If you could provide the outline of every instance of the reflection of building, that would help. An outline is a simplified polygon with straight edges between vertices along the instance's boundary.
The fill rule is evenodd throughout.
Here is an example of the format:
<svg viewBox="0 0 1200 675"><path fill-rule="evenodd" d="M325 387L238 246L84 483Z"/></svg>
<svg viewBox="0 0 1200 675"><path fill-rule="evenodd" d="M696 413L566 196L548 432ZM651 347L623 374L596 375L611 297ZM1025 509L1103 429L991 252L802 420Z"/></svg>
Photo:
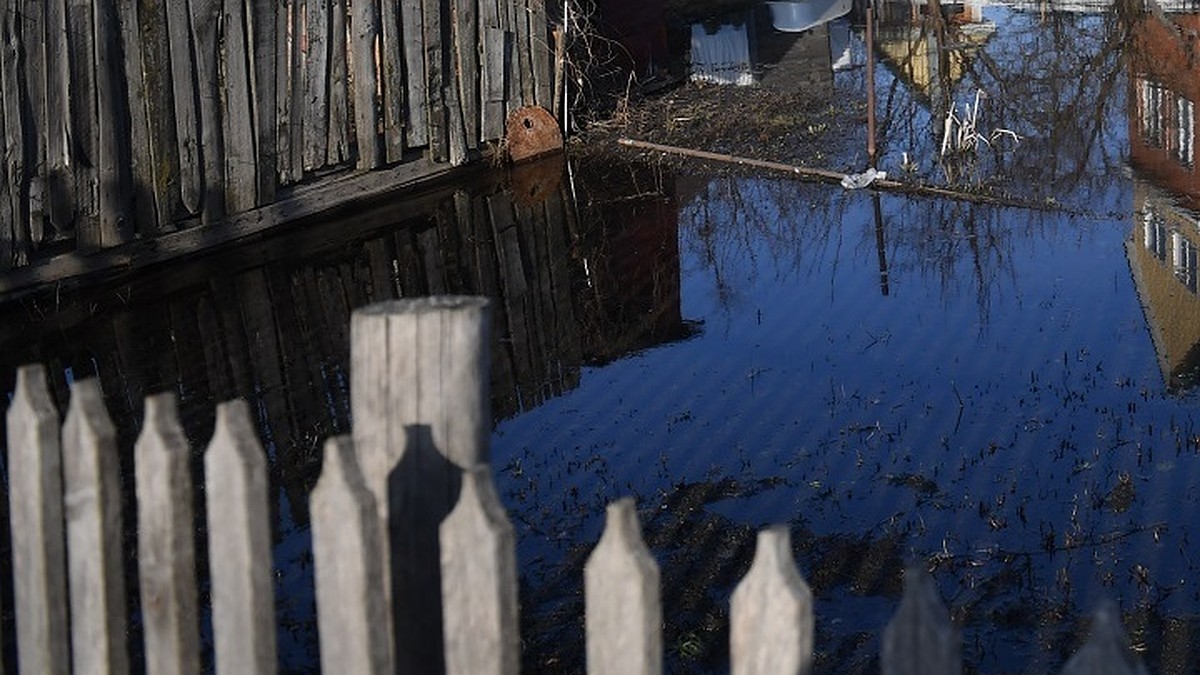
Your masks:
<svg viewBox="0 0 1200 675"><path fill-rule="evenodd" d="M1130 157L1138 178L1135 182L1135 221L1126 250L1153 339L1163 376L1169 388L1176 390L1194 386L1200 366L1200 295L1198 291L1197 266L1200 232L1196 210L1200 205L1200 175L1195 162L1194 140L1197 129L1195 102L1200 95L1200 65L1195 60L1200 14L1145 14L1134 28L1129 49L1130 93L1128 97Z"/></svg>
<svg viewBox="0 0 1200 675"><path fill-rule="evenodd" d="M1200 97L1200 65L1195 60L1196 49L1200 46L1196 36L1200 26L1200 14L1185 15L1145 16L1134 29L1129 54L1131 91L1128 97L1130 127L1131 161L1138 171L1158 185L1184 198L1194 208L1200 205L1200 172L1195 161L1194 143L1197 127L1195 104Z"/></svg>
<svg viewBox="0 0 1200 675"><path fill-rule="evenodd" d="M1135 184L1135 216L1132 236L1127 243L1127 254L1156 350L1163 377L1170 389L1177 390L1191 387L1197 383L1200 372L1200 294L1198 290L1198 251L1200 247L1200 233L1198 215L1174 205L1172 200L1139 179Z"/></svg>
<svg viewBox="0 0 1200 675"><path fill-rule="evenodd" d="M918 4L883 2L880 6L875 43L884 62L926 102L936 105L945 98L951 86L962 78L974 56L995 31L995 25L984 20L978 2ZM941 12L940 18L929 12Z"/></svg>

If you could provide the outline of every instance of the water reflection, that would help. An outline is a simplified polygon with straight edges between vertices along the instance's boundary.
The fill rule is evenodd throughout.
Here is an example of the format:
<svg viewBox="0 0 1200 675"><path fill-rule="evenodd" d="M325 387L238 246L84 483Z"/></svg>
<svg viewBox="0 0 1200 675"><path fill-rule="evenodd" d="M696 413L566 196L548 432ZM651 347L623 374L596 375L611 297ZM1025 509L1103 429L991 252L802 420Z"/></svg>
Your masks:
<svg viewBox="0 0 1200 675"><path fill-rule="evenodd" d="M138 431L144 394L163 391L176 392L186 436L197 453L210 440L215 403L239 396L249 402L269 457L273 505L283 670L308 668L316 650L307 510L308 494L317 477L324 438L349 432L349 319L353 308L390 298L446 293L487 295L493 299L495 344L492 350L493 409L498 419L516 415L579 386L582 368L695 334L697 328L681 317L677 214L671 199L671 176L626 166L592 170L593 181L575 181L559 160L523 167L508 176L479 176L474 183L379 204L358 213L136 278L72 293L49 292L0 308L0 391L12 392L17 366L37 361L47 366L56 403L65 411L70 380L98 375L117 428L125 475L132 475L132 445Z"/></svg>

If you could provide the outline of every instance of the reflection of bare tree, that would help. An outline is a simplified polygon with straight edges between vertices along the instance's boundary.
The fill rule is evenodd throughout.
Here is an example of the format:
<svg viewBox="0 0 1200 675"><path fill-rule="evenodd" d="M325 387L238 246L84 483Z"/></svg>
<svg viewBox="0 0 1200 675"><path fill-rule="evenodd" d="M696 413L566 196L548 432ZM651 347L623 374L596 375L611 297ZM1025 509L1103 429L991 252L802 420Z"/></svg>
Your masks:
<svg viewBox="0 0 1200 675"><path fill-rule="evenodd" d="M912 29L914 49L924 49L927 43L938 45L927 84L918 95L891 86L885 96L884 142L895 152L902 150L927 158L936 155L942 120L952 100L964 100L981 88L988 96L985 101L986 130L1001 127L1015 131L1026 139L1014 153L997 148L981 153L977 176L983 179L1002 178L1010 189L1033 192L1045 190L1056 196L1078 189L1082 200L1105 188L1103 182L1122 158L1109 155L1121 151L1123 100L1123 47L1127 44L1138 8L1133 0L1119 0L1110 12L1099 14L1061 13L1038 14L1001 9L1003 39L991 39L977 48L963 48L968 26L943 16L935 3Z"/></svg>

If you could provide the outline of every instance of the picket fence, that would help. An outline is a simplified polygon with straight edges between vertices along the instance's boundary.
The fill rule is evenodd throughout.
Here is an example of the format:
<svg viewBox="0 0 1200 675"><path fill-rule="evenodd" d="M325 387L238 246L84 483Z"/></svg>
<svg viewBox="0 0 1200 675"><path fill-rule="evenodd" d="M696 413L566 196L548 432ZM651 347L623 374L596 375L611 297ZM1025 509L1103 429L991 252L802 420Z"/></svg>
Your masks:
<svg viewBox="0 0 1200 675"><path fill-rule="evenodd" d="M489 305L484 299L440 297L379 303L355 312L351 325L354 434L326 441L322 473L310 497L321 669L330 673L446 672L454 675L513 674L521 668L514 530L500 502L487 464ZM19 669L21 673L129 672L118 447L97 380L74 381L65 420L61 426L42 365L21 367L7 417L9 482ZM204 453L204 486L216 669L219 673L274 673L276 654L266 458L246 402L237 400L219 405L214 434ZM149 673L199 673L200 659L191 451L181 429L173 393L146 397L144 422L134 450L139 586L144 642L140 647ZM658 567L642 538L634 502L627 497L608 506L605 529L584 570L587 673L594 675L654 675L663 672L662 621ZM797 570L786 525L761 530L753 563L731 597L731 672L748 675L810 672L813 662L813 595ZM881 639L882 673L961 674L960 640L930 576L917 566L906 572L904 597ZM1111 606L1096 614L1090 638L1065 666L1062 673L1144 673ZM432 653L422 603L431 581L437 616Z"/></svg>
<svg viewBox="0 0 1200 675"><path fill-rule="evenodd" d="M553 40L546 0L2 0L0 16L0 272L65 249L84 253L163 235L200 222L209 224L290 198L289 186L327 182L351 170L368 171L401 164L417 165L426 173L462 164L505 136L508 114L525 106L551 107L554 101ZM342 187L341 199L357 192Z"/></svg>

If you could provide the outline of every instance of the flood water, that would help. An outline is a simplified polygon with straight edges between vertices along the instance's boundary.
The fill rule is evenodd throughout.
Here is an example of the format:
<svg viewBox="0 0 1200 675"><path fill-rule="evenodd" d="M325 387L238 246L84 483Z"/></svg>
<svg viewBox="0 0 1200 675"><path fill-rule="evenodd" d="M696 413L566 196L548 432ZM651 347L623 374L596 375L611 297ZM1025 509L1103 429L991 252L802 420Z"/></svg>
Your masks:
<svg viewBox="0 0 1200 675"><path fill-rule="evenodd" d="M662 569L669 672L722 672L728 659L728 595L749 564L758 527L789 524L798 566L815 591L818 672L877 671L878 635L898 604L903 566L920 560L932 573L962 633L964 661L978 672L1056 672L1086 634L1087 615L1103 600L1116 601L1136 649L1156 672L1190 672L1200 628L1200 515L1194 506L1200 494L1200 320L1194 103L1200 95L1200 68L1188 59L1200 17L1195 8L1078 3L1062 9L1023 4L943 7L945 22L931 22L923 8L887 7L876 40L881 169L900 179L997 187L1046 209L998 207L961 200L872 193L766 175L674 169L655 163L541 163L513 173L475 175L457 186L379 205L340 220L312 224L214 256L83 290L38 294L0 308L0 390L11 392L18 364L46 363L62 410L68 380L99 375L125 452L131 455L145 393L175 391L193 448L208 443L217 401L249 399L271 461L282 671L309 672L318 666L306 495L318 476L323 439L349 430L349 315L353 308L388 298L443 293L484 294L494 302L492 461L499 490L517 530L526 672L581 672L583 645L581 571L611 499L636 496L645 536ZM774 50L772 69L753 62L747 73L813 69L815 82L841 101L865 101L865 50L859 20L846 17L817 28L836 49ZM952 103L959 118L982 88L978 131L1007 130L973 152L942 160L944 121ZM840 168L865 167L865 151L828 158Z"/></svg>

